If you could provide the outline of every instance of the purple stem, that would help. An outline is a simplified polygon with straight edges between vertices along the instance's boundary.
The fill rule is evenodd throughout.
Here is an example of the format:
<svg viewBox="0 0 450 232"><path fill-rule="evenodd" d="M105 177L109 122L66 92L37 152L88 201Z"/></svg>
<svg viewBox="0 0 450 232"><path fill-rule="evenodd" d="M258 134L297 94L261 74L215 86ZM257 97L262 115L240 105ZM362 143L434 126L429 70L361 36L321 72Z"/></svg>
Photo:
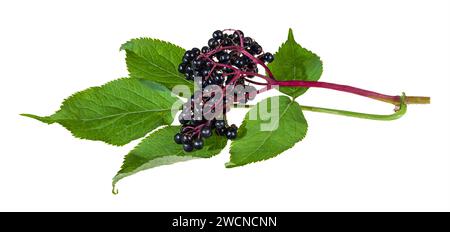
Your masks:
<svg viewBox="0 0 450 232"><path fill-rule="evenodd" d="M267 83L263 83L249 80L246 78L248 82L259 85L267 85L262 89L258 90L258 94L270 90L274 85L285 87L312 87L330 89L338 91L350 93L398 105L400 104L401 97L383 94L363 89L350 86L324 82L292 80L288 81L279 81L275 79L271 71L264 62L257 58L256 58L245 50L243 46L243 39L241 34L239 34L240 38L241 46L226 46L224 47L220 46L207 53L199 55L215 63L214 68L219 67L226 67L235 71L234 75L229 84L224 87L225 88L230 85L233 85L237 79L244 75L250 75L257 76L267 81ZM210 57L212 55L223 50L231 50L239 52L247 57L256 64L262 66L267 74L267 76L257 73L241 71L230 65L222 64L214 62ZM406 103L411 103L426 104L430 101L429 97L406 97ZM223 31L235 31L237 30L227 29Z"/></svg>

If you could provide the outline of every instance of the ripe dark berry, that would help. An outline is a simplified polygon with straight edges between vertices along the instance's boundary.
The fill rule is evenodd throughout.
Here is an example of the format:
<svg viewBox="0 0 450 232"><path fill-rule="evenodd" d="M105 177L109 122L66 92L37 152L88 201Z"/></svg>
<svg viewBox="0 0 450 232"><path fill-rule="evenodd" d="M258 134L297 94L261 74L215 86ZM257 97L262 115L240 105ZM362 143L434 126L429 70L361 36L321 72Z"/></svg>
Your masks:
<svg viewBox="0 0 450 232"><path fill-rule="evenodd" d="M219 62L222 63L227 63L230 59L230 55L227 53L223 53L225 54L221 54L218 58Z"/></svg>
<svg viewBox="0 0 450 232"><path fill-rule="evenodd" d="M224 39L223 40L223 46L231 46L233 43L231 39L227 38L226 38Z"/></svg>
<svg viewBox="0 0 450 232"><path fill-rule="evenodd" d="M236 30L233 34L233 39L239 39L241 36L243 39L244 35L243 32L239 30Z"/></svg>
<svg viewBox="0 0 450 232"><path fill-rule="evenodd" d="M183 74L185 73L186 63L181 63L178 67L178 71Z"/></svg>
<svg viewBox="0 0 450 232"><path fill-rule="evenodd" d="M192 143L192 137L188 135L182 135L181 138L181 142L184 144L188 144Z"/></svg>
<svg viewBox="0 0 450 232"><path fill-rule="evenodd" d="M192 62L192 63L195 69L199 69L202 65L203 67L204 61L202 60L197 60L197 59Z"/></svg>
<svg viewBox="0 0 450 232"><path fill-rule="evenodd" d="M240 67L240 68L245 66L248 62L248 60L243 57L239 58L234 62L234 64L235 66Z"/></svg>
<svg viewBox="0 0 450 232"><path fill-rule="evenodd" d="M217 74L211 78L209 79L212 79L212 84L218 85L222 85L224 81L224 79L222 75L221 74Z"/></svg>
<svg viewBox="0 0 450 232"><path fill-rule="evenodd" d="M182 139L182 135L179 133L177 133L174 137L174 141L178 144L182 144L181 137Z"/></svg>
<svg viewBox="0 0 450 232"><path fill-rule="evenodd" d="M204 144L202 139L196 139L195 141L194 139L193 146L196 150L197 149L202 149Z"/></svg>
<svg viewBox="0 0 450 232"><path fill-rule="evenodd" d="M193 151L193 147L194 148L192 144L188 143L189 144L183 144L183 150L187 152L189 152Z"/></svg>
<svg viewBox="0 0 450 232"><path fill-rule="evenodd" d="M245 47L250 46L251 46L252 42L253 44L253 39L249 37L245 37L244 40L244 45Z"/></svg>
<svg viewBox="0 0 450 232"><path fill-rule="evenodd" d="M200 53L200 49L196 48L192 48L191 51L194 55L195 57L199 55Z"/></svg>
<svg viewBox="0 0 450 232"><path fill-rule="evenodd" d="M255 54L260 54L262 52L262 48L261 46L257 44L253 44L250 48L254 55Z"/></svg>
<svg viewBox="0 0 450 232"><path fill-rule="evenodd" d="M225 127L226 124L224 120L216 120L214 125L215 125L216 128L221 128Z"/></svg>
<svg viewBox="0 0 450 232"><path fill-rule="evenodd" d="M217 134L221 136L226 135L227 129L224 127L220 128L216 128L216 130Z"/></svg>
<svg viewBox="0 0 450 232"><path fill-rule="evenodd" d="M263 60L266 62L270 63L274 60L274 56L270 53L268 52L263 55Z"/></svg>
<svg viewBox="0 0 450 232"><path fill-rule="evenodd" d="M212 38L208 41L208 45L210 48L214 48L218 46L219 44L219 43L216 39Z"/></svg>
<svg viewBox="0 0 450 232"><path fill-rule="evenodd" d="M206 53L210 51L209 47L205 46L203 47L202 47L201 51L202 53Z"/></svg>
<svg viewBox="0 0 450 232"><path fill-rule="evenodd" d="M186 72L185 74L185 78L188 80L193 80L194 78L194 76L192 72Z"/></svg>
<svg viewBox="0 0 450 232"><path fill-rule="evenodd" d="M222 39L223 35L222 31L221 30L217 30L213 32L212 37L215 39Z"/></svg>
<svg viewBox="0 0 450 232"><path fill-rule="evenodd" d="M200 74L204 77L208 76L208 75L210 71L210 70L206 68L202 70Z"/></svg>
<svg viewBox="0 0 450 232"><path fill-rule="evenodd" d="M185 124L189 122L190 121L182 118L179 118L179 120L180 124L184 125Z"/></svg>
<svg viewBox="0 0 450 232"><path fill-rule="evenodd" d="M193 70L192 66L188 65L186 65L185 68L185 72L188 73L192 73L193 71Z"/></svg>
<svg viewBox="0 0 450 232"><path fill-rule="evenodd" d="M205 138L207 138L211 136L212 134L212 132L210 128L205 126L205 127L202 128L201 132L201 136Z"/></svg>
<svg viewBox="0 0 450 232"><path fill-rule="evenodd" d="M184 57L188 59L189 60L190 60L194 59L195 55L191 50L189 50L185 52Z"/></svg>
<svg viewBox="0 0 450 232"><path fill-rule="evenodd" d="M232 130L228 129L226 133L226 137L231 140L236 138L237 136L237 132L234 130Z"/></svg>

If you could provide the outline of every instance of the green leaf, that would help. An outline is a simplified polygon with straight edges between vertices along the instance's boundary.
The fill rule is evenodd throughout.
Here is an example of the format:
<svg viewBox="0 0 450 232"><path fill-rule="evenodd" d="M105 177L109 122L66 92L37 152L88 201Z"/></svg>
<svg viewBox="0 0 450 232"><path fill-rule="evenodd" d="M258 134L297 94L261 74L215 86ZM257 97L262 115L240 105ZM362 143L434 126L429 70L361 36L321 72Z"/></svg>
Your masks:
<svg viewBox="0 0 450 232"><path fill-rule="evenodd" d="M147 38L141 38L137 39L132 39L121 46L121 50L126 50L126 63L131 77L150 80L161 84L170 89L177 85L185 85L189 87L192 93L194 86L193 82L185 79L184 75L178 72L178 65L180 64L185 51L184 49L171 43L155 39Z"/></svg>
<svg viewBox="0 0 450 232"><path fill-rule="evenodd" d="M116 175L113 179L113 186L121 179L146 169L153 168L158 166L172 164L178 162L201 158L209 158L220 153L220 151L227 145L227 139L223 136L214 135L204 140L204 145L203 149L187 153L183 151L182 146L174 143L173 139L174 135L180 131L180 126L168 126L154 132L141 141L141 143L134 148L126 157L120 171Z"/></svg>
<svg viewBox="0 0 450 232"><path fill-rule="evenodd" d="M230 161L226 165L227 168L245 165L254 162L265 160L276 156L286 150L292 147L296 143L304 138L307 132L307 122L303 115L300 105L286 96L267 98L260 102L251 109L247 114L243 122L238 131L238 138L231 143L231 156ZM268 128L277 129L270 131L264 131L262 125L266 124L271 120L273 124ZM278 113L273 113L274 117L269 120L266 112L276 112L277 107L279 110ZM265 106L267 106L267 110L264 110ZM257 117L252 119L252 115ZM278 98L278 108L277 106L277 97Z"/></svg>
<svg viewBox="0 0 450 232"><path fill-rule="evenodd" d="M291 80L318 81L323 71L322 62L318 56L310 51L300 46L294 39L293 32L290 28L287 41L281 45L279 49L275 54L275 60L271 63L268 66L277 80ZM280 91L295 98L303 94L307 91L307 88L301 87L280 87Z"/></svg>
<svg viewBox="0 0 450 232"><path fill-rule="evenodd" d="M99 87L95 87L76 93L64 101L60 110L50 116L44 117L28 114L22 115L33 118L49 124L54 123L59 123L72 132L75 137L86 139L103 141L110 144L117 145L124 145L131 141L144 136L149 132L162 125L170 124L173 120L171 112L171 107L177 100L167 88L151 81L141 80L130 78L123 78L108 83Z"/></svg>

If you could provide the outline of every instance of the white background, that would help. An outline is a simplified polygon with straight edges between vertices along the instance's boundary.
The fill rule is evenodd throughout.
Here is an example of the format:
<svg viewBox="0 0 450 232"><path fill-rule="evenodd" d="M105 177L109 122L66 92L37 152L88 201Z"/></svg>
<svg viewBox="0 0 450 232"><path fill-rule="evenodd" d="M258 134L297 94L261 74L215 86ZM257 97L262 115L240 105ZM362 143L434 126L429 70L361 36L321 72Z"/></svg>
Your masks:
<svg viewBox="0 0 450 232"><path fill-rule="evenodd" d="M2 106L0 125L0 210L65 211L103 210L109 211L358 211L449 211L450 205L450 1L280 1L137 1L16 1L0 2L0 98ZM111 195L111 179L120 166L124 156L138 141L123 147L113 147L103 143L76 139L59 125L47 125L28 118L20 117L19 113L51 114L58 109L62 100L73 93L127 75L123 52L119 52L118 47L128 39L145 36L171 41L186 48L204 45L215 29L236 28L253 37L268 51L275 51L286 38L289 27L293 28L296 39L305 47L320 55L324 63L323 81L342 83L390 94L428 95L432 97L432 105L411 105L406 116L397 121L380 122L305 112L309 125L308 135L303 141L274 159L234 169L225 169L224 164L228 159L227 150L210 160L197 160L149 170L125 179L118 184L120 195ZM297 100L303 104L391 114L392 106L331 91L313 89ZM246 112L238 109L232 116L232 121L238 123Z"/></svg>

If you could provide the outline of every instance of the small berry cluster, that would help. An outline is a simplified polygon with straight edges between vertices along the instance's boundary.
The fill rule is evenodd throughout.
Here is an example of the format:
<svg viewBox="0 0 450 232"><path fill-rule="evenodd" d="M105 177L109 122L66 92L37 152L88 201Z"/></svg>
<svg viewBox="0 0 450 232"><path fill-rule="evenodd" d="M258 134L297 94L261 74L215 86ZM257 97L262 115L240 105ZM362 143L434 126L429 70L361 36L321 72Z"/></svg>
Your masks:
<svg viewBox="0 0 450 232"><path fill-rule="evenodd" d="M218 135L225 136L229 139L235 139L237 136L237 129L236 125L232 124L231 126L227 126L226 120L215 120L215 119L202 126L197 136L193 137L191 133L189 133L189 129L186 127L182 127L181 132L176 134L174 137L175 142L178 144L182 144L185 151L189 152L195 149L202 149L204 144L203 138L207 138L211 136L214 128Z"/></svg>
<svg viewBox="0 0 450 232"><path fill-rule="evenodd" d="M179 72L185 75L185 79L193 81L200 90L195 92L185 104L179 118L179 120L182 125L181 131L174 136L175 143L182 144L185 151L191 151L194 149L201 149L203 146L203 139L211 136L214 129L217 135L225 136L229 139L234 139L237 135L237 128L235 125L227 126L226 114L230 109L232 104L237 102L244 103L254 98L257 92L256 88L251 85L252 81L248 80L258 74L258 65L264 65L273 61L275 57L270 53L264 53L262 48L256 41L249 37L244 37L243 31L237 30L217 30L212 33L212 38L208 40L208 45L201 48L196 48L186 51L178 68ZM214 88L219 88L222 95L216 96L218 92L214 92ZM205 111L213 115L213 117L205 117Z"/></svg>

